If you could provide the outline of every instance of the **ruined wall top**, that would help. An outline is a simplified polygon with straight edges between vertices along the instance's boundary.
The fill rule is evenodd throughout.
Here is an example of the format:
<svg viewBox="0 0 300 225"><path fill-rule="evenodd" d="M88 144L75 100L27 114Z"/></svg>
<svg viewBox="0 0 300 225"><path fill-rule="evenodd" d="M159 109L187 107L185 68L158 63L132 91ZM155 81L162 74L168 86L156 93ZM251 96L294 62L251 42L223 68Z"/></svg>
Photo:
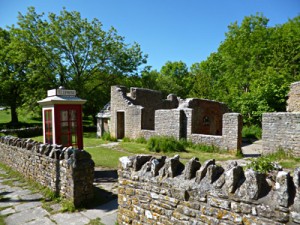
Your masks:
<svg viewBox="0 0 300 225"><path fill-rule="evenodd" d="M296 82L295 82L290 85L290 90L288 96L289 97L287 101L287 111L290 112L300 112L300 81Z"/></svg>
<svg viewBox="0 0 300 225"><path fill-rule="evenodd" d="M156 109L166 108L167 109L174 108L178 107L178 99L176 95L172 94L171 94L166 98L168 99L163 99L162 94L160 91L153 90L144 88L132 87L130 88L130 92L127 93L127 88L123 86L112 86L112 91L115 92L115 91L120 92L125 101L130 105L130 104L143 106L144 107L148 107ZM113 94L111 97L113 98Z"/></svg>

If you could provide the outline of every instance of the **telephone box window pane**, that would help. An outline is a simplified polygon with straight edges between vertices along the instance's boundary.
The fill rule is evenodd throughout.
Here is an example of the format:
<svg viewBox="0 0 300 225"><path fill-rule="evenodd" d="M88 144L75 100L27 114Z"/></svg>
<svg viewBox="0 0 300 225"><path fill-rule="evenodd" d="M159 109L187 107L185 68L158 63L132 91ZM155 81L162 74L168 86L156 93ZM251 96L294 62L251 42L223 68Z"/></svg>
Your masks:
<svg viewBox="0 0 300 225"><path fill-rule="evenodd" d="M45 132L45 143L52 144L53 142L52 124L52 110L45 110L44 112L44 116L45 120L44 118Z"/></svg>
<svg viewBox="0 0 300 225"><path fill-rule="evenodd" d="M61 113L61 121L68 121L68 110L62 110Z"/></svg>
<svg viewBox="0 0 300 225"><path fill-rule="evenodd" d="M77 119L76 110L70 110L70 120L72 121L76 121Z"/></svg>
<svg viewBox="0 0 300 225"><path fill-rule="evenodd" d="M67 120L66 122L61 122L61 133L63 134L67 134L69 131L68 124Z"/></svg>
<svg viewBox="0 0 300 225"><path fill-rule="evenodd" d="M60 134L61 144L64 146L72 146L77 148L78 146L78 131L77 129L78 127L77 122L78 124L77 117L77 111L73 109L67 109L69 110L64 109L62 110L60 110Z"/></svg>

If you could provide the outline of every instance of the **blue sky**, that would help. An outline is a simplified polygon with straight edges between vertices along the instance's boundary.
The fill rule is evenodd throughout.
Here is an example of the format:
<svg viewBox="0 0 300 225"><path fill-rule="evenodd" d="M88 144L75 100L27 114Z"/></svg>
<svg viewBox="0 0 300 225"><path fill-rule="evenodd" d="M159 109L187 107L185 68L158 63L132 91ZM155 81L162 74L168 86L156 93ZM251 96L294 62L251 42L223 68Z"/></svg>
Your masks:
<svg viewBox="0 0 300 225"><path fill-rule="evenodd" d="M168 61L177 61L181 60L190 66L194 63L203 61L213 52L217 51L219 44L224 40L226 31L229 24L236 21L241 22L245 16L254 15L258 12L263 13L266 17L270 19L269 26L280 24L287 22L289 18L293 18L300 14L300 0L185 0L77 0L0 0L0 27L4 28L9 25L16 24L18 12L25 14L28 6L34 6L38 13L45 12L46 16L50 12L58 13L65 6L68 11L72 10L79 11L82 17L91 20L95 18L99 19L103 24L104 30L108 30L110 26L115 27L120 35L125 37L125 42L129 44L135 42L139 43L143 52L149 55L147 64L158 70Z"/></svg>

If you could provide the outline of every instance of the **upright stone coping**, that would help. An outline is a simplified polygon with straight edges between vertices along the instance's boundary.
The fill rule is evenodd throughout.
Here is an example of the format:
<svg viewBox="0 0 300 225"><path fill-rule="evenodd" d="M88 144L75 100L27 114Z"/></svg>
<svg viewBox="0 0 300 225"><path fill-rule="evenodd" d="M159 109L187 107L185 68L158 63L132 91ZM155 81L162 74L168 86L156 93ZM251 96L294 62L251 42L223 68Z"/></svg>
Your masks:
<svg viewBox="0 0 300 225"><path fill-rule="evenodd" d="M193 224L197 225L212 224L226 224L230 225L237 224L254 224L258 225L267 224L281 225L286 224L300 224L300 206L299 202L300 190L299 186L300 174L300 168L295 169L293 178L287 171L274 171L268 175L249 170L244 171L235 161L224 168L216 164L214 160L208 160L202 165L196 157L187 162L185 168L177 156L169 158L163 156L159 158L147 155L139 155L120 158L118 173L119 179L118 203L119 203L118 224L162 224L166 225L177 224Z"/></svg>
<svg viewBox="0 0 300 225"><path fill-rule="evenodd" d="M10 136L2 136L0 139L0 161L15 170L23 174L27 178L34 180L42 185L50 188L51 190L72 201L76 207L87 204L94 196L93 190L94 170L94 163L89 153L83 150L73 149L72 147L68 147L63 148L59 145L42 144L31 139L23 139Z"/></svg>

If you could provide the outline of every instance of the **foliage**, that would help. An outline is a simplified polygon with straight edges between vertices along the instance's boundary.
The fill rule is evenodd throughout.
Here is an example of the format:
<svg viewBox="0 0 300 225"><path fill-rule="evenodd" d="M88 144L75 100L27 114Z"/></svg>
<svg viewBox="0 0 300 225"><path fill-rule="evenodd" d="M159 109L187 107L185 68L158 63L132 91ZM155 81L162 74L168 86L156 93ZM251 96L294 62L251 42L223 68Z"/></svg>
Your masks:
<svg viewBox="0 0 300 225"><path fill-rule="evenodd" d="M61 203L62 207L61 212L75 212L76 210L76 209L72 201L64 199L61 201Z"/></svg>
<svg viewBox="0 0 300 225"><path fill-rule="evenodd" d="M246 16L240 25L236 22L229 25L225 40L220 45L217 52L211 54L205 61L192 65L191 70L195 78L195 82L190 92L193 96L212 99L224 102L234 111L242 113L246 125L261 124L261 114L265 112L281 111L285 111L286 97L290 83L300 79L300 56L299 52L300 32L300 16L290 20L287 23L273 27L268 26L268 19L261 14Z"/></svg>
<svg viewBox="0 0 300 225"><path fill-rule="evenodd" d="M193 147L192 148L198 151L210 153L218 153L222 152L220 148L214 145L197 144L196 144L191 146Z"/></svg>
<svg viewBox="0 0 300 225"><path fill-rule="evenodd" d="M99 218L94 219L90 220L90 222L86 225L104 225L101 221L101 219Z"/></svg>
<svg viewBox="0 0 300 225"><path fill-rule="evenodd" d="M135 140L136 143L145 144L147 143L147 141L144 137L140 137Z"/></svg>
<svg viewBox="0 0 300 225"><path fill-rule="evenodd" d="M282 167L287 168L294 168L299 167L300 162L300 158L296 157L293 156L293 152L289 150L285 150L281 148L280 148L275 152L271 153L260 157L256 159L251 160L251 163L246 166L246 168L251 168L256 171L264 173L266 173L277 168L276 167L275 161L277 163L278 162Z"/></svg>
<svg viewBox="0 0 300 225"><path fill-rule="evenodd" d="M104 132L104 133L101 138L102 140L109 141L117 141L117 139L111 136L112 135L108 132Z"/></svg>
<svg viewBox="0 0 300 225"><path fill-rule="evenodd" d="M285 150L281 148L280 148L275 152L271 153L265 156L267 157L272 161L284 160L289 159L293 159L297 158L293 156L293 152L290 150Z"/></svg>
<svg viewBox="0 0 300 225"><path fill-rule="evenodd" d="M124 142L132 142L133 140L127 137L125 137L121 140Z"/></svg>
<svg viewBox="0 0 300 225"><path fill-rule="evenodd" d="M275 169L274 165L270 159L266 157L259 157L255 159L251 159L251 161L250 163L246 165L246 169L252 169L260 173L267 173Z"/></svg>
<svg viewBox="0 0 300 225"><path fill-rule="evenodd" d="M146 63L147 56L142 53L140 47L136 42L131 45L124 42L124 37L118 35L117 30L112 27L107 31L102 30L102 23L96 19L89 21L81 17L80 13L75 11L68 11L64 9L57 15L53 13L49 13L47 19L43 14L38 14L33 7L30 7L25 15L19 13L18 20L18 26L12 26L7 30L0 29L0 94L0 104L4 104L10 106L12 110L12 118L17 122L16 108L23 106L31 109L38 109L36 101L45 97L46 90L61 86L76 90L78 96L88 100L84 108L85 114L95 116L101 105L105 105L109 101L110 86L119 83L128 77L136 75L143 64Z"/></svg>
<svg viewBox="0 0 300 225"><path fill-rule="evenodd" d="M150 151L157 152L182 152L186 150L184 145L173 137L158 136L154 136L150 138L147 143L147 147Z"/></svg>
<svg viewBox="0 0 300 225"><path fill-rule="evenodd" d="M260 127L256 125L252 125L248 126L243 126L242 133L242 137L244 138L248 138L261 139L262 135L262 131L261 127Z"/></svg>

